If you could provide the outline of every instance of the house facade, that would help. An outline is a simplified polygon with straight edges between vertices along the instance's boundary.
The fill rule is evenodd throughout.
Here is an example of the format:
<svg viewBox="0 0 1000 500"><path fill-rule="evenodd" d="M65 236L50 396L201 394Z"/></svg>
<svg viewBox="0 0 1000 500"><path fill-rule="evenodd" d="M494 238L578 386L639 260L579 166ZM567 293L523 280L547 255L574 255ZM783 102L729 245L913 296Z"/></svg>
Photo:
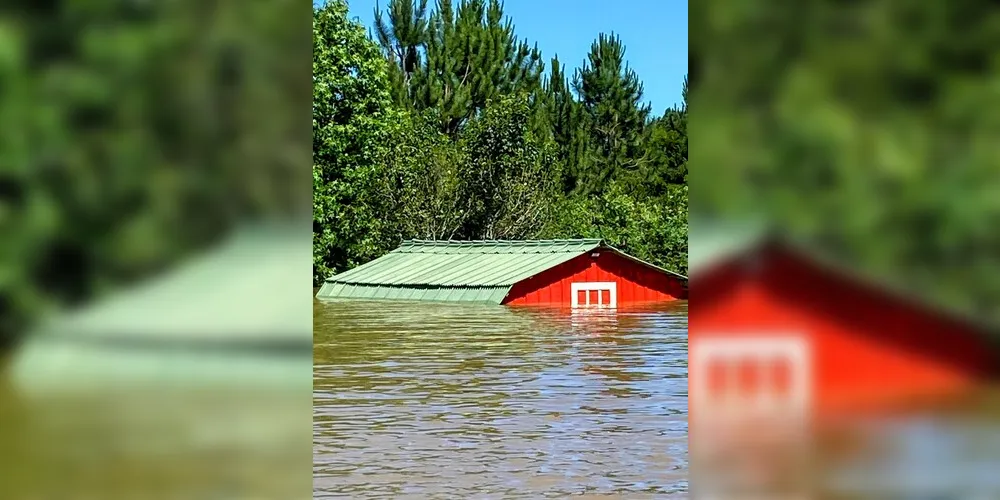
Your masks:
<svg viewBox="0 0 1000 500"><path fill-rule="evenodd" d="M982 385L997 374L1000 358L993 331L962 316L940 310L833 266L786 240L761 235L737 241L708 238L699 245L692 236L691 274L695 282L695 306L689 311L690 387L692 416L711 414L722 408L759 408L777 415L815 416L845 414L954 396Z"/></svg>

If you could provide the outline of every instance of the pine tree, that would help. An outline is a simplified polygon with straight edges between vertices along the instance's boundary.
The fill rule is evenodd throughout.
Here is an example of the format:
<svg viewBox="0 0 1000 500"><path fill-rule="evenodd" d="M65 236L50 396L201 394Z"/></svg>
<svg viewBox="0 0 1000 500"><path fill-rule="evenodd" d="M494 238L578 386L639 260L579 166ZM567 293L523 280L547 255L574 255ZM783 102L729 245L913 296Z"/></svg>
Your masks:
<svg viewBox="0 0 1000 500"><path fill-rule="evenodd" d="M407 0L390 0L387 8L388 24L377 2L375 9L375 35L386 57L390 63L389 77L392 81L394 98L399 103L412 103L412 97L409 92L411 80L415 71L420 67L421 52L428 35L427 0Z"/></svg>
<svg viewBox="0 0 1000 500"><path fill-rule="evenodd" d="M570 193L576 188L581 165L587 160L588 135L585 126L583 109L572 93L568 79L564 73L563 66L556 55L552 60L548 79L545 86L547 96L546 111L552 136L558 147L558 156L563 166L563 177L562 182L564 191Z"/></svg>
<svg viewBox="0 0 1000 500"><path fill-rule="evenodd" d="M579 173L578 190L587 193L599 193L620 171L638 168L645 160L643 156L643 133L650 110L649 104L642 104L643 86L636 73L630 69L624 59L625 48L616 34L606 35L602 33L592 46L587 60L575 75L574 87L580 98L588 123L588 130L594 156Z"/></svg>
<svg viewBox="0 0 1000 500"><path fill-rule="evenodd" d="M398 75L396 79L405 89L407 100L416 110L433 109L438 114L441 130L454 137L470 118L481 112L489 102L514 93L529 94L531 106L542 105L541 76L543 67L539 50L516 38L511 20L505 16L499 0L463 0L455 7L451 0L440 0L435 11L424 21L426 0L390 0L388 22L379 14L376 22L379 39Z"/></svg>
<svg viewBox="0 0 1000 500"><path fill-rule="evenodd" d="M679 106L667 109L662 116L652 121L646 129L644 162L632 173L633 186L651 196L658 197L666 193L670 185L686 184L688 147L687 136L687 78L685 77L682 89L682 101Z"/></svg>

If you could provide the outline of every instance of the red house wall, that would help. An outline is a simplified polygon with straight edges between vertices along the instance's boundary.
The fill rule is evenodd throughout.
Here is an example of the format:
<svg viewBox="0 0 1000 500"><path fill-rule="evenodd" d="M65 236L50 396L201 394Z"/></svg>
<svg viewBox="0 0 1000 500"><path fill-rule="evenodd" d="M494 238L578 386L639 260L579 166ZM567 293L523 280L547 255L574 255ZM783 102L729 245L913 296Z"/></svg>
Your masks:
<svg viewBox="0 0 1000 500"><path fill-rule="evenodd" d="M621 305L675 300L684 298L684 282L675 277L647 267L611 252L601 251L596 259L589 254L585 254L514 285L503 303L514 305L548 305L569 306L571 302L571 282L617 282L617 305Z"/></svg>
<svg viewBox="0 0 1000 500"><path fill-rule="evenodd" d="M799 332L811 343L813 406L823 412L877 407L910 398L953 394L974 386L995 373L998 362L995 352L976 328L964 322L934 312L869 285L860 283L817 265L791 251L771 250L764 252L754 264L742 265L738 263L722 266L695 278L695 306L689 310L689 338L693 340L712 334L744 336L760 332Z"/></svg>

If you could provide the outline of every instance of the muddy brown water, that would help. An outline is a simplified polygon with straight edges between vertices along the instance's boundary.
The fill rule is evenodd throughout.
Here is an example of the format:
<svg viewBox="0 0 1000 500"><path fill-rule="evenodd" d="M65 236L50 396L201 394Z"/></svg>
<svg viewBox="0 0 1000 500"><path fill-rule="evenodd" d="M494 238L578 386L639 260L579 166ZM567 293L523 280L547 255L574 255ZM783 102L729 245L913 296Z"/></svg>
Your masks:
<svg viewBox="0 0 1000 500"><path fill-rule="evenodd" d="M563 310L516 309L508 307L411 303L316 302L314 317L314 498L556 498L572 495L595 498L686 498L687 492L687 302L677 302L638 309L583 315Z"/></svg>

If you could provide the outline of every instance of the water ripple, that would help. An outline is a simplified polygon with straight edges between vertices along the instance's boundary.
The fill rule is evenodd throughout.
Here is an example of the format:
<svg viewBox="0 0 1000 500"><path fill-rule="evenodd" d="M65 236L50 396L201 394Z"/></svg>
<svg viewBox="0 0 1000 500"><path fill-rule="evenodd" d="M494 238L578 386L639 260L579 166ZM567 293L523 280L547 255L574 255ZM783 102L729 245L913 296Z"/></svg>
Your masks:
<svg viewBox="0 0 1000 500"><path fill-rule="evenodd" d="M314 498L465 498L556 497L579 494L666 498L687 496L687 312L685 303L607 314L575 316L564 311L541 311L482 306L316 302L314 332Z"/></svg>

